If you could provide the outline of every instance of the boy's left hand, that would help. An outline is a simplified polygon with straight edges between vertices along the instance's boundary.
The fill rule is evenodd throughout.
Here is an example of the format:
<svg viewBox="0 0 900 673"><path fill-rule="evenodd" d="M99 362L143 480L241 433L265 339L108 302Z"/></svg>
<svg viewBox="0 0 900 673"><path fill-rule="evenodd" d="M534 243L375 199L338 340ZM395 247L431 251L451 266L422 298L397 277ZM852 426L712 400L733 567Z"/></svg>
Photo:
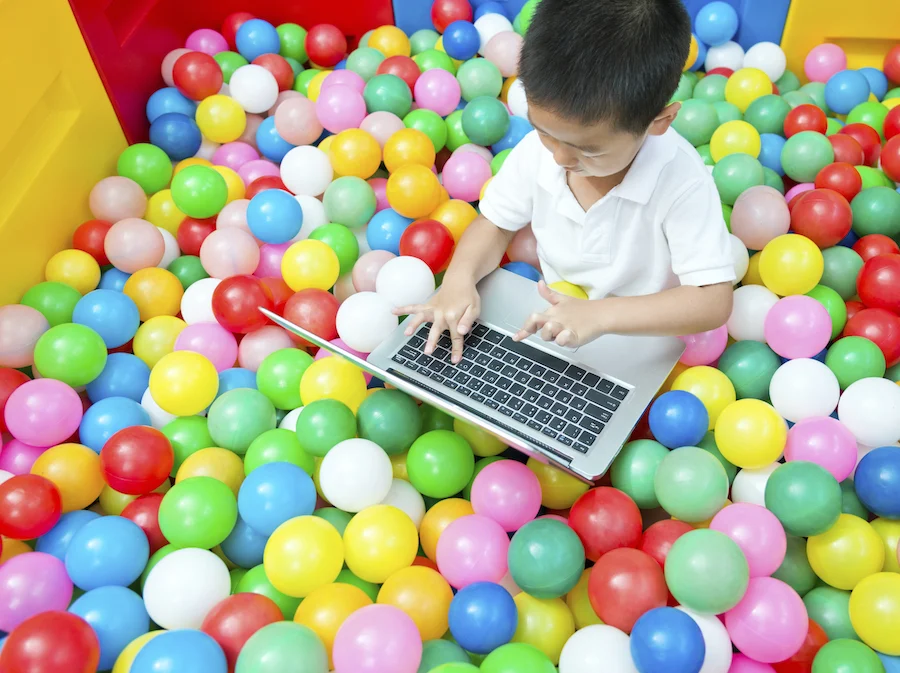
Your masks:
<svg viewBox="0 0 900 673"><path fill-rule="evenodd" d="M571 348L582 346L602 335L595 308L590 300L569 297L553 291L541 280L538 284L539 295L552 305L542 313L533 313L526 321L522 329L512 337L515 341L520 341L533 334L537 334L546 341L551 341L562 347Z"/></svg>

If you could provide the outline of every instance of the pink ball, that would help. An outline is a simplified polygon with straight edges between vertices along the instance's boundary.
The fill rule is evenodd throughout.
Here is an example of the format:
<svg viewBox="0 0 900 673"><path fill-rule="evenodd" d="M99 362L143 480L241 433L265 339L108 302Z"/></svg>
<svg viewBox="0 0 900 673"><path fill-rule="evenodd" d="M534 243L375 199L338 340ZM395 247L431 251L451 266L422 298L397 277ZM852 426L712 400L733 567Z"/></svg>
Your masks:
<svg viewBox="0 0 900 673"><path fill-rule="evenodd" d="M805 641L808 630L808 613L800 596L786 583L770 577L757 577L750 580L746 593L736 607L726 613L725 624L733 643L745 655L759 662L770 663L784 661L797 653Z"/></svg>
<svg viewBox="0 0 900 673"><path fill-rule="evenodd" d="M457 152L445 163L442 174L444 186L452 198L470 202L478 200L481 190L486 182L493 176L490 165L485 159L473 152Z"/></svg>
<svg viewBox="0 0 900 673"><path fill-rule="evenodd" d="M0 450L0 469L15 475L26 474L30 472L33 465L36 460L48 447L37 447L26 444L17 439L13 438Z"/></svg>
<svg viewBox="0 0 900 673"><path fill-rule="evenodd" d="M244 131L238 139L238 141L248 144L257 149L256 138L257 131L263 120L263 116L258 114L246 114L246 125Z"/></svg>
<svg viewBox="0 0 900 673"><path fill-rule="evenodd" d="M335 134L347 129L358 128L366 116L366 104L361 94L351 87L339 84L322 90L315 104L317 117L324 128Z"/></svg>
<svg viewBox="0 0 900 673"><path fill-rule="evenodd" d="M833 75L847 68L847 57L845 51L835 44L825 43L817 46L810 51L804 62L804 70L808 79L812 82L826 83Z"/></svg>
<svg viewBox="0 0 900 673"><path fill-rule="evenodd" d="M382 149L389 138L395 133L405 128L404 122L397 116L392 113L385 111L376 111L364 118L360 125L360 128L370 134L378 142Z"/></svg>
<svg viewBox="0 0 900 673"><path fill-rule="evenodd" d="M237 171L245 164L251 161L259 160L260 156L257 150L252 146L244 142L236 141L221 145L214 153L212 159L213 164L227 167Z"/></svg>
<svg viewBox="0 0 900 673"><path fill-rule="evenodd" d="M233 334L217 323L205 323L201 322L189 325L177 336L173 350L180 351L190 351L201 354L212 362L218 372L234 367L236 361L238 357L238 344Z"/></svg>
<svg viewBox="0 0 900 673"><path fill-rule="evenodd" d="M502 76L506 78L517 75L519 56L523 42L523 37L513 31L502 31L493 36L484 47L484 57L498 67Z"/></svg>
<svg viewBox="0 0 900 673"><path fill-rule="evenodd" d="M50 447L64 442L78 430L83 414L83 406L80 398L73 388L62 382L54 379L37 379L25 383L13 391L8 399L5 410L5 418L10 434L20 441L35 447Z"/></svg>
<svg viewBox="0 0 900 673"><path fill-rule="evenodd" d="M246 214L249 203L249 199L238 199L227 204L223 208L216 217L216 228L220 230L231 228L240 229L252 236L247 219Z"/></svg>
<svg viewBox="0 0 900 673"><path fill-rule="evenodd" d="M815 183L800 183L788 190L784 197L785 202L789 204L794 197L805 192L815 189Z"/></svg>
<svg viewBox="0 0 900 673"><path fill-rule="evenodd" d="M710 524L709 528L723 533L736 542L743 552L748 561L750 577L767 577L777 570L784 560L786 552L786 534L779 520L768 510L758 505L747 503L735 503L723 509L715 515Z"/></svg>
<svg viewBox="0 0 900 673"><path fill-rule="evenodd" d="M435 68L422 73L414 85L415 100L419 107L433 111L444 117L455 111L461 99L461 88L459 82L454 75L447 71L439 68Z"/></svg>
<svg viewBox="0 0 900 673"><path fill-rule="evenodd" d="M268 325L245 335L241 340L238 351L238 358L239 366L251 371L256 372L264 359L273 352L286 348L293 348L294 344L288 332L278 326Z"/></svg>
<svg viewBox="0 0 900 673"><path fill-rule="evenodd" d="M185 44L186 48L190 50L199 51L213 56L229 49L229 45L223 35L217 31L207 28L202 28L192 32L188 37Z"/></svg>
<svg viewBox="0 0 900 673"><path fill-rule="evenodd" d="M568 525L568 519L562 516L554 514L548 514L537 517L537 519L548 519L558 521L567 525Z"/></svg>
<svg viewBox="0 0 900 673"><path fill-rule="evenodd" d="M31 307L19 304L9 304L0 307L0 366L18 368L32 365L35 345L40 336L50 328L49 323L42 313Z"/></svg>
<svg viewBox="0 0 900 673"><path fill-rule="evenodd" d="M89 199L89 207L95 218L114 223L127 218L141 218L145 214L148 200L142 188L135 182L129 178L118 176L112 176L100 180L91 191Z"/></svg>
<svg viewBox="0 0 900 673"><path fill-rule="evenodd" d="M251 235L237 228L231 227L214 231L202 242L199 256L203 267L210 276L214 278L225 279L233 276L253 274L260 260L260 252L259 247Z"/></svg>
<svg viewBox="0 0 900 673"><path fill-rule="evenodd" d="M296 145L309 145L315 142L322 133L323 127L317 116L316 103L302 96L298 98L292 98L279 105L275 113L275 127L280 136L289 143Z"/></svg>
<svg viewBox="0 0 900 673"><path fill-rule="evenodd" d="M723 325L717 329L697 334L680 337L686 345L686 349L680 360L681 363L690 366L710 365L722 355L727 345L728 336L727 327Z"/></svg>
<svg viewBox="0 0 900 673"><path fill-rule="evenodd" d="M329 343L366 361L369 355L351 348L340 338L335 338L329 342ZM314 360L319 360L324 358L334 356L331 352L323 348L319 348L314 357ZM363 371L364 378L367 384L371 381L372 377L370 373Z"/></svg>
<svg viewBox="0 0 900 673"><path fill-rule="evenodd" d="M242 165L237 172L247 186L255 180L264 176L273 176L280 177L280 168L273 162L263 159L249 161Z"/></svg>
<svg viewBox="0 0 900 673"><path fill-rule="evenodd" d="M768 664L755 661L739 653L735 653L732 658L732 663L727 673L775 673L775 669Z"/></svg>
<svg viewBox="0 0 900 673"><path fill-rule="evenodd" d="M174 87L173 70L175 62L183 55L190 52L192 49L178 48L167 53L163 59L161 65L161 75L166 85L170 87Z"/></svg>
<svg viewBox="0 0 900 673"><path fill-rule="evenodd" d="M30 552L8 559L0 568L0 631L10 632L23 621L42 612L66 610L73 595L73 584L67 574L64 563L53 555L40 552Z"/></svg>
<svg viewBox="0 0 900 673"><path fill-rule="evenodd" d="M488 465L475 477L471 491L471 503L476 514L490 518L502 526L506 532L514 532L537 516L541 506L542 492L537 476L524 464L511 460L501 460Z"/></svg>
<svg viewBox="0 0 900 673"><path fill-rule="evenodd" d="M262 278L281 278L281 264L285 251L292 245L291 241L283 244L265 244L260 247L260 261L253 275Z"/></svg>
<svg viewBox="0 0 900 673"><path fill-rule="evenodd" d="M510 540L502 526L492 519L478 514L465 516L455 520L443 531L438 540L436 555L437 564L440 572L454 588L460 589L473 583L483 581L499 583L508 570L507 557Z"/></svg>
<svg viewBox="0 0 900 673"><path fill-rule="evenodd" d="M800 420L788 432L784 455L787 461L806 461L816 463L831 473L837 481L841 482L851 475L857 463L857 444L854 436L846 426L838 420L830 417L813 417Z"/></svg>
<svg viewBox="0 0 900 673"><path fill-rule="evenodd" d="M387 178L372 178L368 180L368 184L372 187L376 197L376 213L386 209L390 207L386 194Z"/></svg>
<svg viewBox="0 0 900 673"><path fill-rule="evenodd" d="M135 218L129 218L116 222L108 231L104 240L104 250L111 264L118 269L127 273L133 273L139 270L157 266L163 258L165 251L165 241L158 228L146 220Z"/></svg>
<svg viewBox="0 0 900 673"><path fill-rule="evenodd" d="M391 605L373 604L364 607L352 613L339 628L334 641L333 654L335 672L342 673L416 673L421 662L423 649L422 640L415 622L403 611Z"/></svg>
<svg viewBox="0 0 900 673"><path fill-rule="evenodd" d="M299 92L290 89L279 92L273 105L267 113L268 117L274 116L277 112L277 109L285 102L292 99L306 98Z"/></svg>
<svg viewBox="0 0 900 673"><path fill-rule="evenodd" d="M766 316L764 324L764 334L766 342L778 355L789 359L804 358L812 358L826 347L831 337L832 323L829 314L823 305L813 298L803 295L783 297L772 307Z"/></svg>
<svg viewBox="0 0 900 673"><path fill-rule="evenodd" d="M396 257L392 252L384 250L373 250L362 255L355 263L351 273L354 289L358 292L374 292L377 274L386 263Z"/></svg>
<svg viewBox="0 0 900 673"><path fill-rule="evenodd" d="M740 195L734 205L731 220L731 230L750 250L761 250L770 240L787 233L790 227L790 214L784 197L780 192L769 186L756 186L749 189Z"/></svg>
<svg viewBox="0 0 900 673"><path fill-rule="evenodd" d="M362 94L365 88L366 84L365 80L358 74L352 70L345 69L334 71L325 78L320 88L321 93L336 85L346 86Z"/></svg>

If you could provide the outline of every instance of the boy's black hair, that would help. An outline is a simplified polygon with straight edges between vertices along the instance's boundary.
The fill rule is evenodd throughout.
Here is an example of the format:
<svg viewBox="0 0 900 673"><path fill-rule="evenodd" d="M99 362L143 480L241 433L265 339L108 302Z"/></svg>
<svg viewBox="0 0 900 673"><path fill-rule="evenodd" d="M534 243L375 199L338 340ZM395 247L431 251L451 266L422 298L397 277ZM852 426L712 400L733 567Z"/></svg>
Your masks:
<svg viewBox="0 0 900 673"><path fill-rule="evenodd" d="M690 48L691 32L690 18L681 0L541 0L528 29L521 54L519 72L529 101L568 119L586 124L610 122L623 131L642 134L668 103L676 89Z"/></svg>

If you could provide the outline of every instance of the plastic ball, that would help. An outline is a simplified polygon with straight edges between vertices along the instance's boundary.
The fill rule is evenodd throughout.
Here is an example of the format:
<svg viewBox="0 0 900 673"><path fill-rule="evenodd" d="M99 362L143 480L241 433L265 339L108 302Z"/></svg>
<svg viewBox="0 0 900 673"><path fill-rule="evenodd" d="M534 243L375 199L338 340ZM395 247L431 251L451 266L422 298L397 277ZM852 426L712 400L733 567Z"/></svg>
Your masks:
<svg viewBox="0 0 900 673"><path fill-rule="evenodd" d="M385 296L370 292L359 292L346 300L339 307L336 318L336 328L341 339L351 348L357 351L367 353L371 352L386 338L393 332L397 325L397 318L392 312L392 306Z"/></svg>
<svg viewBox="0 0 900 673"><path fill-rule="evenodd" d="M440 203L440 186L436 177L431 171L423 166L412 164L403 166L394 171L388 179L387 188L387 198L392 208L400 215L410 218L419 218L424 217L434 211Z"/></svg>
<svg viewBox="0 0 900 673"><path fill-rule="evenodd" d="M134 522L119 516L105 516L88 522L77 531L68 546L66 554L66 569L76 586L86 591L106 586L128 586L138 579L145 567L149 557L149 544L143 531Z"/></svg>
<svg viewBox="0 0 900 673"><path fill-rule="evenodd" d="M894 657L900 655L900 649L890 636L900 619L900 587L895 573L880 572L862 580L853 591L850 597L849 610L851 623L863 642L882 654Z"/></svg>
<svg viewBox="0 0 900 673"><path fill-rule="evenodd" d="M824 263L821 252L815 244L806 237L793 234L788 234L774 239L763 249L760 261L760 274L767 288L780 295L804 294L812 290L821 279L824 268Z"/></svg>
<svg viewBox="0 0 900 673"><path fill-rule="evenodd" d="M95 452L80 444L69 443L57 445L43 452L32 465L31 472L44 477L54 483L60 492L63 513L86 508L97 499L103 486L99 458Z"/></svg>
<svg viewBox="0 0 900 673"><path fill-rule="evenodd" d="M889 518L897 518L900 511L900 504L894 496L893 484L898 478L898 454L899 450L895 447L886 446L867 453L859 462L854 477L854 482L857 495L866 508L878 516Z"/></svg>
<svg viewBox="0 0 900 673"><path fill-rule="evenodd" d="M815 131L800 131L789 138L782 151L781 161L786 175L799 182L813 182L820 171L835 160L834 148L826 136Z"/></svg>
<svg viewBox="0 0 900 673"><path fill-rule="evenodd" d="M418 304L424 302L433 292L435 287L434 276L431 270L425 262L409 255L388 260L379 270L375 280L375 289L376 293L386 298L394 308Z"/></svg>
<svg viewBox="0 0 900 673"><path fill-rule="evenodd" d="M492 520L478 515L463 515L448 524L438 538L435 556L440 572L454 588L461 589L476 582L498 582L506 575L508 568L507 556L510 543L507 535L501 526ZM423 520L423 530L426 524Z"/></svg>
<svg viewBox="0 0 900 673"><path fill-rule="evenodd" d="M377 444L368 440L360 439L349 439L341 442L329 450L322 462L319 473L319 484L326 499L340 509L350 512L359 512L382 501L391 488L392 470L389 458Z"/></svg>
<svg viewBox="0 0 900 673"><path fill-rule="evenodd" d="M713 530L695 530L683 535L676 540L666 558L665 577L670 591L681 604L701 614L718 614L728 611L739 603L748 586L749 576L747 561L737 544L724 534Z"/></svg>
<svg viewBox="0 0 900 673"><path fill-rule="evenodd" d="M230 594L230 578L225 563L211 552L203 549L175 549L160 560L152 569L146 579L142 592L147 610L153 622L167 629L199 629L208 613Z"/></svg>
<svg viewBox="0 0 900 673"><path fill-rule="evenodd" d="M630 633L637 619L649 609L665 606L667 594L666 583L661 567L650 556L636 549L614 549L603 555L595 564L591 572L588 588L591 604L600 619L605 623Z"/></svg>
<svg viewBox="0 0 900 673"><path fill-rule="evenodd" d="M336 253L324 242L313 240L295 242L284 254L281 267L285 282L295 291L299 291L311 288L326 290L330 289L338 278L340 266Z"/></svg>
<svg viewBox="0 0 900 673"><path fill-rule="evenodd" d="M577 536L564 524L558 521L543 519L525 524L513 537L509 550L509 570L513 580L523 591L538 599L558 598L565 595L575 586L582 574L584 559L584 548Z"/></svg>
<svg viewBox="0 0 900 673"><path fill-rule="evenodd" d="M854 383L845 390L838 405L838 417L855 436L858 442L867 446L883 446L892 444L900 434L900 422L895 410L900 408L900 388L887 379L865 378Z"/></svg>
<svg viewBox="0 0 900 673"><path fill-rule="evenodd" d="M64 667L74 673L89 673L96 670L100 659L100 650L98 638L88 623L80 617L61 610L43 612L26 620L8 636L4 643L3 665L13 670L43 671L58 670Z"/></svg>
<svg viewBox="0 0 900 673"><path fill-rule="evenodd" d="M209 406L215 398L218 387L218 374L212 362L201 354L188 351L177 351L163 357L156 365L151 373L149 386L154 399L164 410L177 416L189 416L198 413Z"/></svg>
<svg viewBox="0 0 900 673"><path fill-rule="evenodd" d="M584 545L587 558L595 561L607 552L620 547L637 547L640 541L642 527L641 514L633 500L617 489L605 487L598 487L589 490L578 498L572 506L569 516L569 524L579 537Z"/></svg>
<svg viewBox="0 0 900 673"><path fill-rule="evenodd" d="M880 538L868 522L849 514L841 514L837 522L829 529L823 533L810 537L807 548L810 564L818 576L835 588L847 590L851 590L865 578L880 571L884 562L884 547Z"/></svg>
<svg viewBox="0 0 900 673"><path fill-rule="evenodd" d="M348 568L363 580L378 583L382 583L394 573L410 566L414 560L418 537L414 524L406 513L390 505L375 505L367 508L356 515L347 526L343 537Z"/></svg>
<svg viewBox="0 0 900 673"><path fill-rule="evenodd" d="M661 507L674 517L687 522L701 522L710 518L724 506L728 493L728 478L722 465L717 458L707 451L691 446L686 446L669 453L661 462L654 477L654 488L656 497Z"/></svg>
<svg viewBox="0 0 900 673"><path fill-rule="evenodd" d="M0 623L5 631L13 631L22 623L40 613L55 610L65 610L71 600L73 589L72 582L67 575L63 562L55 556L41 552L33 552L29 549L26 553L5 559L0 576ZM9 544L5 538L4 545Z"/></svg>
<svg viewBox="0 0 900 673"><path fill-rule="evenodd" d="M449 616L449 627L454 639L469 651L479 654L486 654L510 641L516 631L517 619L517 610L516 605L508 591L498 584L486 582L477 582L457 592L450 605Z"/></svg>

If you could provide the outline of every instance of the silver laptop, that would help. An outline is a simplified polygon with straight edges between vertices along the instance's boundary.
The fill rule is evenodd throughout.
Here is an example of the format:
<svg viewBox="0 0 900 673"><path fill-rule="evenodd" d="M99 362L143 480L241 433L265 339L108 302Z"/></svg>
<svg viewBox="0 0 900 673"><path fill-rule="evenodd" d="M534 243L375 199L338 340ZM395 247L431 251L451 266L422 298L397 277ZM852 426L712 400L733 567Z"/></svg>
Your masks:
<svg viewBox="0 0 900 673"><path fill-rule="evenodd" d="M276 324L322 348L343 357L399 389L455 417L480 426L517 450L558 466L583 480L592 481L605 474L642 414L683 353L684 343L677 338L605 336L579 349L564 349L534 336L520 343L511 340L530 314L547 309L535 282L499 268L482 280L478 287L482 302L481 315L466 338L462 363L450 364L450 338L445 333L433 355L424 355L423 349L430 325L423 325L411 338L404 335L406 321L364 361L267 310L262 311Z"/></svg>

